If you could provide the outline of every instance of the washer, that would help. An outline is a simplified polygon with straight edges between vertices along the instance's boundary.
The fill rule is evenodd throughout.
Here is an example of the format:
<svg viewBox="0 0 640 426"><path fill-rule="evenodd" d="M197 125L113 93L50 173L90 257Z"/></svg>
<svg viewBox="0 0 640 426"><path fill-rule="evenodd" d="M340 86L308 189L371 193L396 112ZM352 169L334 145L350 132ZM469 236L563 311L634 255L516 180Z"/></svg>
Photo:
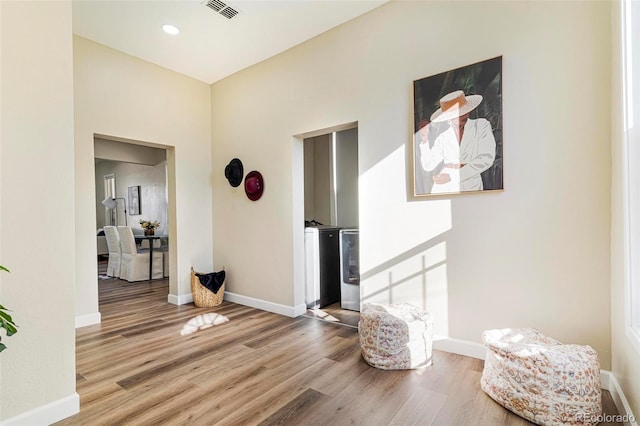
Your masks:
<svg viewBox="0 0 640 426"><path fill-rule="evenodd" d="M305 302L308 308L321 308L340 301L340 263L339 232L341 228L332 226L305 227Z"/></svg>

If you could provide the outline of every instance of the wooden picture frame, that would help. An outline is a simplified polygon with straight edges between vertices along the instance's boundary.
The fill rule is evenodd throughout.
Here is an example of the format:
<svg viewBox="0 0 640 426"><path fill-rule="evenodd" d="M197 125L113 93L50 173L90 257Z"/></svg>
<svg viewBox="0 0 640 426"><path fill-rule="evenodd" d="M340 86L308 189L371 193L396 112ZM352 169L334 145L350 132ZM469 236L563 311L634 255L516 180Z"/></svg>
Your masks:
<svg viewBox="0 0 640 426"><path fill-rule="evenodd" d="M502 85L502 56L494 58L414 81L413 173L412 178L413 193L415 197L483 191L503 190Z"/></svg>

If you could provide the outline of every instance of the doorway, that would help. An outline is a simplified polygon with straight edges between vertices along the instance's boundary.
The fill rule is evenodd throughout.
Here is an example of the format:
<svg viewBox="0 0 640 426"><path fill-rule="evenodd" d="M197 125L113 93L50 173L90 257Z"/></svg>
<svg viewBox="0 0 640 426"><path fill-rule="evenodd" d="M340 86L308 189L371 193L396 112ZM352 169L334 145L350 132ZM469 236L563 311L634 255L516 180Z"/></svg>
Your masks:
<svg viewBox="0 0 640 426"><path fill-rule="evenodd" d="M356 125L349 128L335 130L303 138L304 188L304 272L305 280L304 297L306 309L305 316L350 326L357 327L360 303L359 273L357 269L359 264L358 247L354 246L359 230L358 201L358 130Z"/></svg>
<svg viewBox="0 0 640 426"><path fill-rule="evenodd" d="M108 250L104 235L103 227L107 225L116 226L121 225L130 226L140 250L149 250L149 240L144 239L144 230L141 225L144 221L157 223L155 234L164 237L153 241L153 250L162 252L162 268L165 281L170 277L169 258L169 198L168 151L166 147L143 145L131 141L117 140L95 135L94 140L94 161L96 205L96 222L98 245L98 283L116 279L114 272L107 274Z"/></svg>

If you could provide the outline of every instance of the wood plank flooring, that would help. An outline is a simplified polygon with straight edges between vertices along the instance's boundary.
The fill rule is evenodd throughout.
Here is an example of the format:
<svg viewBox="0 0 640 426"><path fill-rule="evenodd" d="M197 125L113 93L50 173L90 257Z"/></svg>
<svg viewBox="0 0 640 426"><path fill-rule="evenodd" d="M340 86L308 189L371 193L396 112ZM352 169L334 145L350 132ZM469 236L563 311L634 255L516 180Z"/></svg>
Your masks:
<svg viewBox="0 0 640 426"><path fill-rule="evenodd" d="M81 402L80 413L62 421L58 425L435 425L526 425L530 423L502 408L479 389L483 361L434 350L434 365L425 369L409 371L384 371L367 366L360 354L357 329L305 317L289 318L227 302L215 308L197 308L193 305L174 306L167 303L168 280L130 284L120 280L99 281L101 324L77 329L76 350L77 387ZM195 316L211 312L226 316L228 322L182 336L180 332L184 324ZM605 412L616 414L609 392L604 392Z"/></svg>
<svg viewBox="0 0 640 426"><path fill-rule="evenodd" d="M358 311L345 310L341 308L339 301L323 308L309 309L304 315L307 317L349 326L357 328L360 316Z"/></svg>

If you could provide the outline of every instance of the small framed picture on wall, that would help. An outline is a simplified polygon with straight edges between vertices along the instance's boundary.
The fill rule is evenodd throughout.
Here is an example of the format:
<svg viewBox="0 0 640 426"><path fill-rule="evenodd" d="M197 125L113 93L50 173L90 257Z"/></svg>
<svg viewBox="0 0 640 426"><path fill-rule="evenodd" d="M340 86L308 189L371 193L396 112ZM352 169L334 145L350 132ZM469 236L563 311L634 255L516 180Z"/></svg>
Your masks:
<svg viewBox="0 0 640 426"><path fill-rule="evenodd" d="M140 186L128 186L129 209L129 215L141 215L140 202Z"/></svg>

